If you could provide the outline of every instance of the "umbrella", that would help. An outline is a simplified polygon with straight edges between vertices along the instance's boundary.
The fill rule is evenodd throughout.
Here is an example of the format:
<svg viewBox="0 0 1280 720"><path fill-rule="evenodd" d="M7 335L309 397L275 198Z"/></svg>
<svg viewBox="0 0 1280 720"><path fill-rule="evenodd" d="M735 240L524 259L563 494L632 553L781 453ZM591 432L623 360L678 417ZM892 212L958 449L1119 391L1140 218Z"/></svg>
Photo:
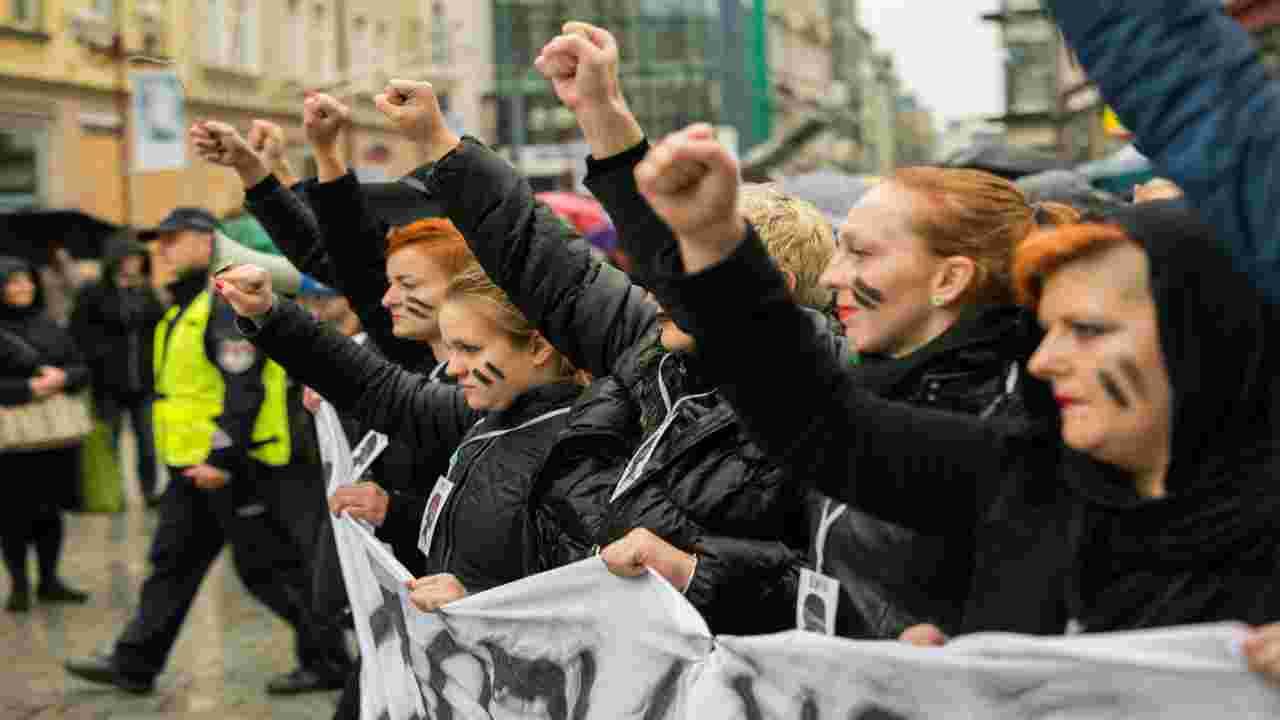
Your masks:
<svg viewBox="0 0 1280 720"><path fill-rule="evenodd" d="M584 235L588 234L602 226L611 223L602 206L592 198L572 192L550 191L535 194L536 198L544 203Z"/></svg>
<svg viewBox="0 0 1280 720"><path fill-rule="evenodd" d="M1076 168L1076 172L1088 178L1092 184L1101 189L1120 194L1128 193L1136 185L1146 182L1156 176L1150 161L1133 146L1129 144L1105 158L1084 164Z"/></svg>
<svg viewBox="0 0 1280 720"><path fill-rule="evenodd" d="M977 145L962 149L954 153L942 163L946 167L982 170L1013 180L1029 175L1056 169L1069 169L1070 165L1054 156L1026 148L1004 144L988 144Z"/></svg>
<svg viewBox="0 0 1280 720"><path fill-rule="evenodd" d="M1030 202L1056 202L1070 205L1081 211L1103 212L1116 206L1124 204L1122 200L1108 192L1095 188L1083 174L1074 171L1062 170L1052 170L1023 177L1015 182Z"/></svg>
<svg viewBox="0 0 1280 720"><path fill-rule="evenodd" d="M78 210L29 210L0 214L0 254L19 256L38 265L51 263L53 249L60 246L77 259L92 259L101 257L106 239L122 230L119 226Z"/></svg>
<svg viewBox="0 0 1280 720"><path fill-rule="evenodd" d="M810 202L826 215L835 228L844 223L849 210L880 179L873 177L852 175L830 170L816 171L783 178L779 183L779 189L787 194Z"/></svg>

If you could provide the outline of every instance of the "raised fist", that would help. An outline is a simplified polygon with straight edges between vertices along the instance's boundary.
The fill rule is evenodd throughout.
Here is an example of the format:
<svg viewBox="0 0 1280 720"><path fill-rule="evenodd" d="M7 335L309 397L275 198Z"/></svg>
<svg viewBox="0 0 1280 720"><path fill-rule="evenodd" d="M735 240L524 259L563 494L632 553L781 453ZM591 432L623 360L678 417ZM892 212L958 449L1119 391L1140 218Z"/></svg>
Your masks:
<svg viewBox="0 0 1280 720"><path fill-rule="evenodd" d="M308 140L318 153L335 151L342 131L350 124L351 112L348 107L333 97L323 93L312 93L305 98L303 108L303 127Z"/></svg>
<svg viewBox="0 0 1280 720"><path fill-rule="evenodd" d="M259 266L246 264L232 266L216 274L214 279L215 289L233 308L238 315L253 320L261 317L271 310L274 299L270 274Z"/></svg>

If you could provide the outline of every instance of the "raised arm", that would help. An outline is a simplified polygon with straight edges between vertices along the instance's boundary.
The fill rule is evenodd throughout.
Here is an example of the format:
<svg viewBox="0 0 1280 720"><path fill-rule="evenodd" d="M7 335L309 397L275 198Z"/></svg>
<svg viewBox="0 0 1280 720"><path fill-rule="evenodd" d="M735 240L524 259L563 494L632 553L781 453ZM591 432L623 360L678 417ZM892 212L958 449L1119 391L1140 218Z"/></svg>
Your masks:
<svg viewBox="0 0 1280 720"><path fill-rule="evenodd" d="M545 45L534 65L551 81L559 99L573 111L590 149L585 183L612 219L618 232L620 247L632 264L629 272L642 284L651 285L655 255L665 249L674 247L675 240L670 230L640 193L635 181L634 170L650 149L643 132L627 103L619 81L619 49L615 38L606 30L581 22L565 23L562 34Z"/></svg>
<svg viewBox="0 0 1280 720"><path fill-rule="evenodd" d="M455 446L481 415L466 404L460 389L429 381L426 376L405 370L313 319L308 313L294 303L271 297L269 275L254 266L239 266L218 277L218 292L232 304L240 316L239 329L259 348L283 367L295 380L318 391L340 411L350 415L367 427L394 437L411 446L436 449Z"/></svg>
<svg viewBox="0 0 1280 720"><path fill-rule="evenodd" d="M1280 86L1269 76L1247 31L1224 13L1221 0L1047 0L1048 7L1088 73L1137 139L1138 146L1162 173L1183 188L1191 205L1204 217L1258 285L1274 301L1280 300L1280 200L1272 190L1280 179Z"/></svg>
<svg viewBox="0 0 1280 720"><path fill-rule="evenodd" d="M625 274L593 258L586 242L544 205L535 201L531 186L509 163L472 137L460 141L446 128L430 84L396 81L380 99L379 107L411 138L424 145L435 167L419 179L464 236L482 266L551 342L578 366L600 376L609 373L616 358L642 336L656 320L656 307L646 301L644 291L632 284Z"/></svg>
<svg viewBox="0 0 1280 720"><path fill-rule="evenodd" d="M790 298L784 280L754 232L737 213L737 165L706 127L695 127L675 139L665 155L645 161L637 171L641 189L675 231L680 243L680 256L667 268L662 301L697 337L700 356L739 415L769 454L789 465L793 478L882 518L932 534L969 533L987 490L1003 476L1008 441L997 431L972 418L922 410L884 401L859 388L838 358L825 347L814 324ZM674 163L693 161L706 169L704 175L670 193L658 189L666 167L664 158Z"/></svg>

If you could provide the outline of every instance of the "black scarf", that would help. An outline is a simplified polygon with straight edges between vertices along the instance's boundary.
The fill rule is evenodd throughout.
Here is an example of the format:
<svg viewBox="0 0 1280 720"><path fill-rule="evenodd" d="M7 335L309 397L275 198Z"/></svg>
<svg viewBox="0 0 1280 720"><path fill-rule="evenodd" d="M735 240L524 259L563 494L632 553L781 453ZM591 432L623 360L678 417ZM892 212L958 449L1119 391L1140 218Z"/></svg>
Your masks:
<svg viewBox="0 0 1280 720"><path fill-rule="evenodd" d="M1280 513L1280 458L1273 420L1280 358L1280 313L1265 303L1222 253L1208 228L1177 203L1150 203L1121 211L1112 217L1147 250L1163 351L1173 390L1172 456L1163 499L1140 499L1126 474L1073 451L1062 465L1065 479L1084 501L1076 510L1073 544L1077 553L1076 586L1068 601L1073 613L1091 631L1232 619L1255 623L1280 618L1273 589L1280 547L1275 530Z"/></svg>

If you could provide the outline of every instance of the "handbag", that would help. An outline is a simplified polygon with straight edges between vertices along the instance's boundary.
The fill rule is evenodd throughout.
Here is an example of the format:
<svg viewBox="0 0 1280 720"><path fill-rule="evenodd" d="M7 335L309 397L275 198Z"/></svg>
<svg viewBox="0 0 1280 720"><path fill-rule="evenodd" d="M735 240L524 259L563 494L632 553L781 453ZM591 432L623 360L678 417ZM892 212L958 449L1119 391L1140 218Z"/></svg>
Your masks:
<svg viewBox="0 0 1280 720"><path fill-rule="evenodd" d="M93 431L94 425L87 401L83 394L60 393L18 406L0 407L0 451L31 451L73 447L80 444Z"/></svg>

